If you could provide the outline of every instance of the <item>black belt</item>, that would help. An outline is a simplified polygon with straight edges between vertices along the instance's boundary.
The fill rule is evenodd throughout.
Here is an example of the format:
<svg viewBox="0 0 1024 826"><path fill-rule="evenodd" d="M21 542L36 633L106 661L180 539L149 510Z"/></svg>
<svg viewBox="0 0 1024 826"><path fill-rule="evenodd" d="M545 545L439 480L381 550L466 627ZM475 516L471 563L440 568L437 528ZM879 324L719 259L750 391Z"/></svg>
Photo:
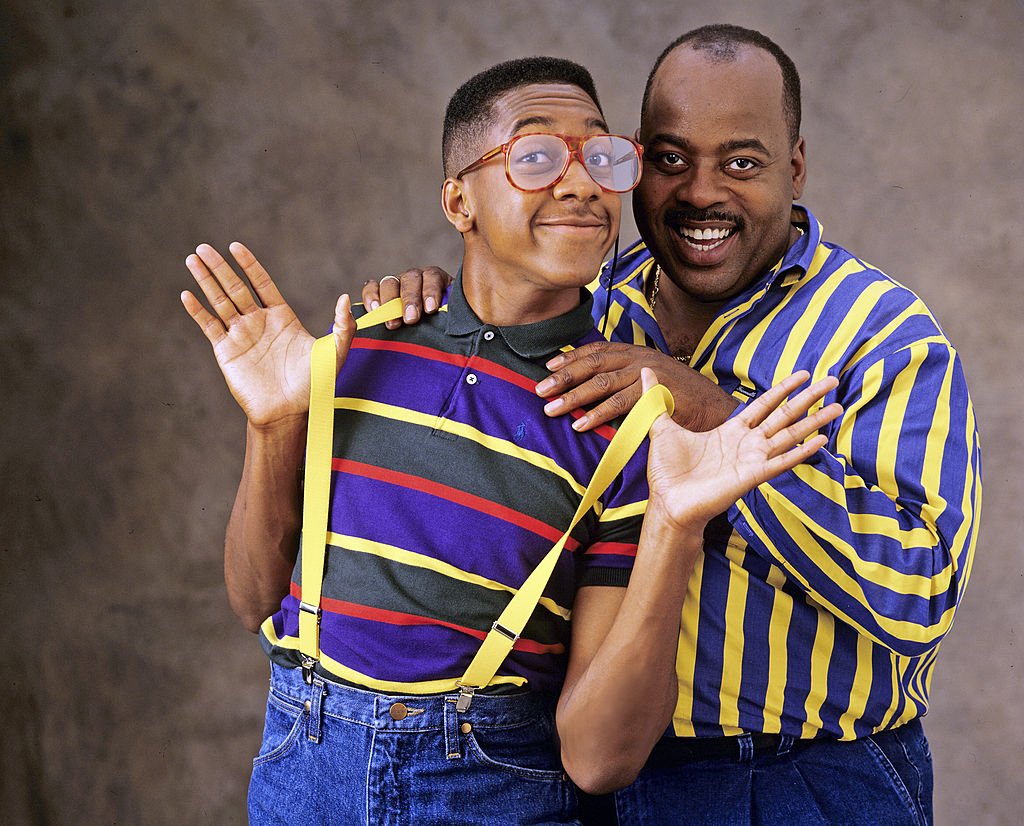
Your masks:
<svg viewBox="0 0 1024 826"><path fill-rule="evenodd" d="M812 741L794 739L777 734L753 733L742 736L700 737L662 737L655 746L647 763L652 768L706 760L726 759L736 761L766 754L789 753Z"/></svg>

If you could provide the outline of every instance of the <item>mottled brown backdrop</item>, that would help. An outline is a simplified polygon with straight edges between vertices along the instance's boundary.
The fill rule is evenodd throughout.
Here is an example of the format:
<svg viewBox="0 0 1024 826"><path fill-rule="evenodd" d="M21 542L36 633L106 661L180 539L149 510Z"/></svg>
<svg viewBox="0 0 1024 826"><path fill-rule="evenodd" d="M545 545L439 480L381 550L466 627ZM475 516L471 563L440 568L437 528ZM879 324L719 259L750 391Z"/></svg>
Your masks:
<svg viewBox="0 0 1024 826"><path fill-rule="evenodd" d="M568 56L593 69L613 129L632 132L647 70L662 46L685 29L713 21L734 22L762 29L790 52L802 73L810 175L807 198L829 235L921 293L963 355L982 427L986 487L985 516L971 588L936 668L927 727L936 759L938 824L1017 824L1024 749L1021 516L1022 353L1021 120L1024 109L1024 5L1013 0L961 3L925 0L620 2L328 2L5 0L0 6L0 390L3 402L0 591L4 646L0 659L0 820L9 823L242 823L250 759L258 745L267 667L257 645L228 611L221 573L221 538L241 461L244 426L201 337L177 302L189 282L182 260L198 242L250 242L312 330L327 329L334 297L366 278L431 261L456 267L459 244L438 209L440 123L447 96L469 75L501 59L537 52Z"/></svg>

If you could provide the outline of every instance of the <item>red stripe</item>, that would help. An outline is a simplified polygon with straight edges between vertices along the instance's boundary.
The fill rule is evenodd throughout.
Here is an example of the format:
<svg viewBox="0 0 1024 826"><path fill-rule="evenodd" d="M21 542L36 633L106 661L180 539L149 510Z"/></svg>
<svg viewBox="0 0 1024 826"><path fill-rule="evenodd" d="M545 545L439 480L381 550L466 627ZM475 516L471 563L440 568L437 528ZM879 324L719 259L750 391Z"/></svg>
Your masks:
<svg viewBox="0 0 1024 826"><path fill-rule="evenodd" d="M331 613L399 626L438 626L448 628L473 637L482 641L486 636L486 632L441 620L323 597L321 601L321 608ZM514 650L537 654L563 654L566 647L562 644L544 644L531 640L520 638L513 646ZM298 585L292 583L292 594L296 599L300 598Z"/></svg>
<svg viewBox="0 0 1024 826"><path fill-rule="evenodd" d="M401 353L430 360L443 362L455 365L461 368L467 364L467 358L458 355L446 353L423 345L387 340L381 340L365 338L355 338L350 346L354 349L380 350Z"/></svg>
<svg viewBox="0 0 1024 826"><path fill-rule="evenodd" d="M603 542L598 542L588 547L585 552L587 554L605 554L632 557L636 557L637 548L637 544L607 541Z"/></svg>
<svg viewBox="0 0 1024 826"><path fill-rule="evenodd" d="M334 458L332 462L332 470L371 479L422 492L495 517L529 531L554 543L562 536L561 531L537 519L494 502L458 489L420 477L351 460ZM568 551L575 551L579 546L579 542L570 536L565 546Z"/></svg>

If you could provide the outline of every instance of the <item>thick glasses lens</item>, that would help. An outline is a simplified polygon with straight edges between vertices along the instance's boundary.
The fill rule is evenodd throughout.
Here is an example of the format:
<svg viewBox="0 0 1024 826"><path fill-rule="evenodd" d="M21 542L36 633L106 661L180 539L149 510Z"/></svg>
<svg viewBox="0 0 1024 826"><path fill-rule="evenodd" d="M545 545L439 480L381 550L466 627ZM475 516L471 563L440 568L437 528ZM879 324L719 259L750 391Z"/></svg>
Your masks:
<svg viewBox="0 0 1024 826"><path fill-rule="evenodd" d="M561 176L566 168L570 149L562 138L548 134L527 134L515 138L508 150L508 172L514 185L525 190L542 190L554 184ZM640 160L634 145L628 140L619 136L601 135L587 139L582 146L582 154L587 171L602 188L614 192L627 192L635 186L640 177Z"/></svg>
<svg viewBox="0 0 1024 826"><path fill-rule="evenodd" d="M508 149L508 170L513 183L522 189L529 190L539 190L548 187L558 179L565 165L569 150L564 141L557 136L544 134L528 134L516 138Z"/></svg>
<svg viewBox="0 0 1024 826"><path fill-rule="evenodd" d="M587 170L595 182L607 190L614 192L627 192L638 182L640 174L640 164L639 157L633 144L622 137L607 135L601 135L589 139L582 145L582 153Z"/></svg>

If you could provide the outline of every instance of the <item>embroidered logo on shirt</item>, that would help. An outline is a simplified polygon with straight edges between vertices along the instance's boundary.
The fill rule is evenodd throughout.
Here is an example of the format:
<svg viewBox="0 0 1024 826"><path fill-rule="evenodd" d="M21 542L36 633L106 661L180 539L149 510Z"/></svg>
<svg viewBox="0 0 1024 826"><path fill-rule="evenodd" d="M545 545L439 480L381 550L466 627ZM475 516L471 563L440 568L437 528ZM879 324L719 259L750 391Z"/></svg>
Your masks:
<svg viewBox="0 0 1024 826"><path fill-rule="evenodd" d="M525 438L527 429L525 421L519 423L513 436L513 441L518 444L522 442Z"/></svg>

